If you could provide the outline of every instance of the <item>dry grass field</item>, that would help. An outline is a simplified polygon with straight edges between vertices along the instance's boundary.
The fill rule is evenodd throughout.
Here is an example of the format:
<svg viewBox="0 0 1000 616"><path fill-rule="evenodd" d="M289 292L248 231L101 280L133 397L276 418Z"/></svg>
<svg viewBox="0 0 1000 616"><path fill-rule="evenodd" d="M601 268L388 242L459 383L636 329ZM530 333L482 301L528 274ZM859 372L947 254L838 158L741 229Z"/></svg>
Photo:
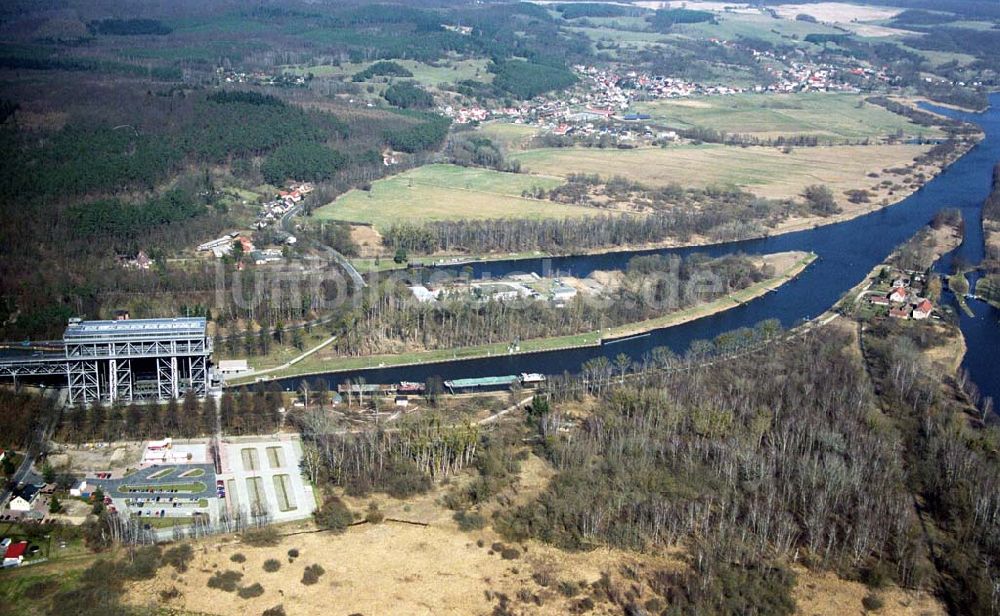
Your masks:
<svg viewBox="0 0 1000 616"><path fill-rule="evenodd" d="M179 574L164 566L154 579L129 585L127 602L152 611L163 607L188 613L230 615L259 614L280 604L289 616L348 614L464 615L489 613L500 604L499 595L506 596L519 614L566 615L587 590L571 598L558 591L563 581L584 589L607 573L612 583L622 588L635 587L649 594L644 582L621 577L624 565L637 572L684 568L683 551L677 548L643 555L612 549L598 549L587 552L567 552L533 541L504 545L518 550L517 558L506 558L492 549L494 542L504 542L489 526L480 531L460 532L449 511L436 503L445 488L430 493L404 502L380 496L374 497L387 518L426 523L427 527L390 521L354 526L341 535L316 531L308 525L281 528L285 534L277 546L251 547L230 536L208 538L194 543L194 557L187 572ZM869 592L863 585L797 568L798 582L793 592L801 615L863 614L861 599ZM898 616L944 613L940 605L927 595L888 588L878 592L885 605L879 614ZM534 497L546 486L554 471L533 455L524 463L518 491L507 494L512 506ZM214 573L232 570L243 575L238 584L241 588L258 583L264 588L261 596L243 599L237 593L208 588L207 581ZM318 563L325 572L314 585L302 584L305 568ZM622 609L598 602L590 614L620 614ZM273 557L281 562L278 571L266 572L263 563ZM346 499L354 511L363 511L369 501ZM160 593L177 590L175 598L163 599ZM297 549L299 556L289 563L287 552ZM245 557L244 563L230 560L236 553Z"/></svg>
<svg viewBox="0 0 1000 616"><path fill-rule="evenodd" d="M540 543L506 544L519 550L518 558L506 559L492 549L493 543L504 541L489 528L471 532L460 532L449 511L436 503L443 489L404 502L380 496L374 497L387 518L423 523L427 527L390 521L353 527L339 535L304 527L302 533L284 537L277 547L251 547L231 537L208 538L195 544L195 556L188 572L177 576L170 567L162 568L154 580L132 584L128 595L131 604L153 608L162 592L177 588L181 596L166 603L173 608L204 614L258 614L281 603L288 616L339 614L467 615L488 613L497 605L496 592L514 598L523 588L540 597L541 605L530 603L530 614L568 614L571 599L557 592L555 581L594 583L605 572L615 572L624 564L675 568L682 565L675 555L634 555L618 550L569 553ZM544 488L553 472L543 461L533 456L524 463L519 490L509 495L513 503L523 502ZM259 598L243 599L232 593L206 587L213 573L229 570L243 574L239 587L260 583L265 591ZM301 581L305 567L318 563L326 571L315 585L304 585ZM278 572L264 572L263 563L271 557L282 561ZM353 511L363 512L369 501L346 499ZM540 572L551 577L554 582L543 588L532 577ZM286 554L293 547L300 555L290 564ZM247 557L242 564L229 560L237 553Z"/></svg>
<svg viewBox="0 0 1000 616"><path fill-rule="evenodd" d="M599 214L602 210L522 197L522 192L538 187L548 190L562 184L564 180L557 177L507 173L478 168L469 168L445 164L436 164L420 167L373 183L370 191L352 190L313 213L317 218L371 224L380 230L397 221L424 222L439 220L506 218L561 218Z"/></svg>
<svg viewBox="0 0 1000 616"><path fill-rule="evenodd" d="M674 182L686 187L704 187L712 185L733 185L766 198L795 198L809 185L826 183L842 201L845 190L869 187L875 181L865 176L869 173L880 173L884 168L904 166L912 162L915 157L927 151L930 146L910 145L840 146L797 148L787 155L777 148L765 147L743 147L706 144L677 146L666 148L639 148L631 150L605 150L593 148L554 148L531 150L513 155L528 171L549 176L565 176L571 173L597 174L603 177L621 176L651 186L664 186Z"/></svg>

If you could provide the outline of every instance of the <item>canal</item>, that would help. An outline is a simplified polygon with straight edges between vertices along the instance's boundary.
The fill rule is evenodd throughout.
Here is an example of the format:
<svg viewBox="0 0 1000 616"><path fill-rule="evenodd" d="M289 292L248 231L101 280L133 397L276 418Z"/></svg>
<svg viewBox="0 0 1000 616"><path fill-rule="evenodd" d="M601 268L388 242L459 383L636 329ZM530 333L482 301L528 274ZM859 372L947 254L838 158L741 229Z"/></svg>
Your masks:
<svg viewBox="0 0 1000 616"><path fill-rule="evenodd" d="M984 251L980 220L981 207L990 189L992 169L1000 157L1000 94L993 94L989 111L981 114L968 114L937 108L933 110L977 123L985 131L985 138L967 154L902 202L845 222L767 238L700 247L622 252L525 260L470 263L473 276L500 276L516 272L551 271L582 277L596 270L623 268L637 254L688 254L696 252L714 256L737 252L761 254L795 250L813 251L820 257L798 278L785 284L780 289L737 308L674 327L653 331L650 335L604 346L521 354L399 367L376 368L308 376L309 381L325 377L333 387L347 379L363 378L370 383L421 381L436 375L445 379L530 372L553 374L578 371L583 362L598 356L612 357L624 352L636 361L656 346L666 346L681 354L696 340L711 340L723 332L754 325L764 319L776 319L787 327L823 313L897 246L930 221L943 208L960 208L966 221L966 241L937 265L947 269L956 257L975 264L982 259ZM1000 349L1000 325L998 311L982 302L971 301L976 317L961 316L961 324L969 349L963 365L984 394L1000 401L1000 370L993 357ZM275 380L285 389L298 388L301 376Z"/></svg>

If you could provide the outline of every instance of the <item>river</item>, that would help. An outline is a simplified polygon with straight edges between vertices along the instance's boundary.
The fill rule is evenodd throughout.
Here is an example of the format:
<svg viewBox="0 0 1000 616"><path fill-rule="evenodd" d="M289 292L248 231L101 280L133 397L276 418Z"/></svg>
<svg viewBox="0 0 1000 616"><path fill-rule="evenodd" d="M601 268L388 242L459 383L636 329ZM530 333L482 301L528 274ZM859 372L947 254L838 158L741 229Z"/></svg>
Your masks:
<svg viewBox="0 0 1000 616"><path fill-rule="evenodd" d="M754 255L794 250L813 251L820 257L795 280L766 295L737 308L674 327L653 331L651 335L602 346L397 367L367 369L311 376L307 379L326 378L332 388L346 379L364 378L368 383L390 383L405 380L418 382L437 375L445 379L536 372L551 374L578 371L582 363L601 354L610 358L624 352L636 361L655 346L666 346L681 354L696 340L711 340L723 332L751 326L765 319L777 319L786 327L823 313L899 245L930 221L939 209L961 208L966 222L966 240L955 252L945 256L939 267L946 268L956 256L978 264L984 252L980 220L981 206L989 192L993 166L1000 158L1000 94L993 94L989 111L981 114L969 114L938 108L932 110L971 121L982 127L986 137L969 152L912 195L897 204L848 221L772 237L703 247L622 252L525 260L470 263L474 276L550 270L583 277L598 269L621 269L636 254L688 254L697 252L715 256L740 251ZM971 301L976 317L960 317L969 350L963 364L983 393L1000 401L1000 370L993 355L1000 349L999 312L983 302ZM298 388L301 376L275 380L285 389Z"/></svg>

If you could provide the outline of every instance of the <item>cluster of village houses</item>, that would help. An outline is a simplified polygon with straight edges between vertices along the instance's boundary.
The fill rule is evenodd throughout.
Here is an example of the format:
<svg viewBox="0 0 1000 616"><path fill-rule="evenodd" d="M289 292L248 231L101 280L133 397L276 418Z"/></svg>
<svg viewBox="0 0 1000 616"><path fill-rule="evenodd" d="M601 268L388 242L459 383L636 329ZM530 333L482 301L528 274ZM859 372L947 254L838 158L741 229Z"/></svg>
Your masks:
<svg viewBox="0 0 1000 616"><path fill-rule="evenodd" d="M297 87L306 87L308 79L303 76L285 72L276 74L272 74L260 71L246 72L242 71L228 70L223 67L217 67L216 72L222 82L229 84L246 84L258 86Z"/></svg>
<svg viewBox="0 0 1000 616"><path fill-rule="evenodd" d="M891 289L887 294L880 291L870 291L866 297L871 305L887 307L889 316L893 318L921 320L931 317L934 311L934 304L928 299L919 295L923 292L924 276L921 274L913 274L908 276L904 274L893 280Z"/></svg>
<svg viewBox="0 0 1000 616"><path fill-rule="evenodd" d="M705 84L672 77L633 71L622 72L577 64L573 69L580 79L580 84L566 95L558 94L536 97L516 107L489 109L477 106L465 107L445 106L441 111L458 124L485 121L491 119L505 119L518 123L539 125L558 134L574 131L574 124L614 119L627 121L649 119L642 114L626 113L634 101L697 96L721 96L744 93L787 93L809 91L858 91L857 87L840 78L844 75L887 83L891 80L884 70L872 68L860 64L844 67L800 60L770 51L760 51L733 41L710 39L712 43L726 47L743 49L753 54L773 78L773 82L766 86L743 87Z"/></svg>
<svg viewBox="0 0 1000 616"><path fill-rule="evenodd" d="M231 254L237 242L241 245L243 254L248 256L250 262L259 265L281 260L283 257L281 249L257 249L249 235L235 231L199 245L196 249L201 252L211 252L215 258L221 258ZM282 217L315 188L309 183L292 183L287 190L280 191L274 199L263 204L254 225L258 229L266 228ZM294 245L297 241L297 237L279 229L275 234L276 239L284 245Z"/></svg>

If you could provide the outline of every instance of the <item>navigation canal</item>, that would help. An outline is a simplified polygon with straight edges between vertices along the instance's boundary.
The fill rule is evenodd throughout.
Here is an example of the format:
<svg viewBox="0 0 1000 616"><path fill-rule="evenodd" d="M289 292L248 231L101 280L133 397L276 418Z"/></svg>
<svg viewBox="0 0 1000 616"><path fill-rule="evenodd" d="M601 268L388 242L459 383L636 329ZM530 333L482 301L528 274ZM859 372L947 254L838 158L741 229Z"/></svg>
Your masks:
<svg viewBox="0 0 1000 616"><path fill-rule="evenodd" d="M622 268L637 254L688 254L696 252L715 256L741 251L752 255L794 250L814 251L820 257L797 279L784 284L780 289L737 308L674 327L653 331L650 335L601 346L396 367L367 369L306 376L310 380L326 378L332 388L346 380L361 377L370 383L421 381L437 375L445 379L536 372L551 374L577 371L584 362L600 355L612 357L624 352L636 361L656 346L666 346L681 354L696 340L711 340L722 333L742 327L751 327L764 319L777 319L786 327L823 313L896 247L929 222L937 211L946 208L961 208L966 222L966 240L956 252L945 257L939 267L947 267L955 256L975 264L981 260L984 252L980 220L981 207L990 189L992 169L1000 157L1000 94L993 94L989 111L982 114L966 114L934 107L934 111L971 121L983 127L986 139L918 191L897 204L845 222L773 237L701 247L617 252L607 254L474 263L469 265L475 277L547 270L583 277L596 270ZM993 357L1000 348L1000 312L981 302L972 301L975 317L962 316L961 324L969 349L964 365L984 394L1000 401L1000 370ZM303 377L275 379L285 389L296 389Z"/></svg>

